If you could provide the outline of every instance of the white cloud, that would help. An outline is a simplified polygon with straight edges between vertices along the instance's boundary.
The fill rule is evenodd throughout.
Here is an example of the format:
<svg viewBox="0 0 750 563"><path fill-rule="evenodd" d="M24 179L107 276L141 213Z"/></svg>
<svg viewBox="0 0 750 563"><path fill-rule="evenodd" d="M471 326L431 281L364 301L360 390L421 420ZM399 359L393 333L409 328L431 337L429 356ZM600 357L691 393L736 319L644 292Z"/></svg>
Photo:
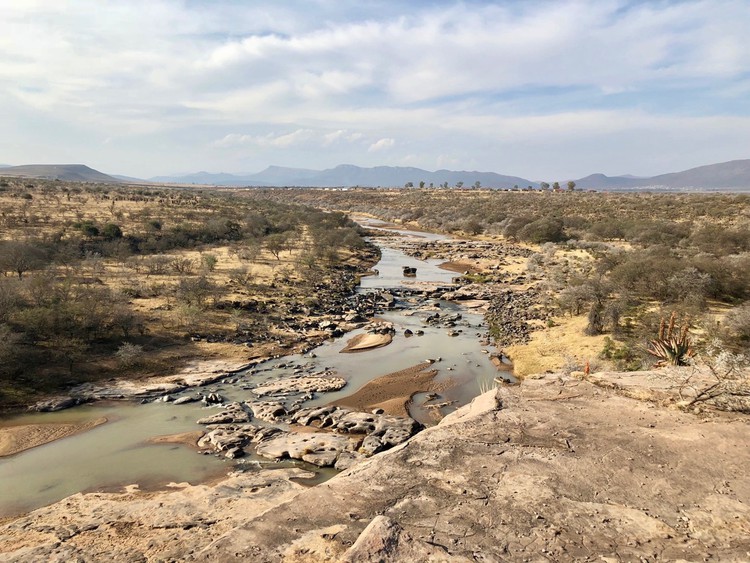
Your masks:
<svg viewBox="0 0 750 563"><path fill-rule="evenodd" d="M384 151L392 148L395 144L395 140L391 138L382 138L374 143L368 148L368 152L375 152Z"/></svg>
<svg viewBox="0 0 750 563"><path fill-rule="evenodd" d="M750 13L744 0L665 2L594 1L414 4L392 1L353 4L311 0L301 10L296 2L277 1L196 3L173 0L137 0L102 4L93 0L70 0L64 3L18 0L0 4L4 32L0 37L0 110L7 142L0 145L17 162L34 162L60 155L61 149L117 164L129 145L135 158L155 174L182 161L197 168L246 166L247 151L204 151L206 138L217 148L252 146L259 168L283 155L288 165L331 166L346 161L372 166L388 159L428 167L439 162L462 168L475 159L478 166L494 170L512 164L519 175L544 156L546 166L558 160L582 171L595 159L639 161L637 155L659 164L649 143L632 142L636 132L664 140L668 150L705 163L718 153L736 157L748 136L737 128L747 123L747 76L750 72ZM704 135L717 141L701 150L681 135ZM86 139L116 136L118 143L90 145ZM580 151L594 137L600 144Z"/></svg>
<svg viewBox="0 0 750 563"><path fill-rule="evenodd" d="M294 145L303 144L314 136L314 132L307 129L300 129L293 132L285 134L270 134L262 136L257 136L241 134L228 134L224 137L213 142L212 146L219 148L227 148L236 146L253 145L264 147L288 148Z"/></svg>

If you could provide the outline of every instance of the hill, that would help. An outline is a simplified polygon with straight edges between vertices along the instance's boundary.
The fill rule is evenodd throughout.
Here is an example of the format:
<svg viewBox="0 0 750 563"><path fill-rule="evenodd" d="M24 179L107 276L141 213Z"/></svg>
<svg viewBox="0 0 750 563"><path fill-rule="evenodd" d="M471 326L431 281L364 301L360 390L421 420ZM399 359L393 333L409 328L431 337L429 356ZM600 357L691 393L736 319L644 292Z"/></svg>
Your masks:
<svg viewBox="0 0 750 563"><path fill-rule="evenodd" d="M733 188L750 188L750 159L745 159L716 164L701 166L684 171L656 176L649 179L653 184L674 188L705 188L710 189Z"/></svg>
<svg viewBox="0 0 750 563"><path fill-rule="evenodd" d="M493 172L438 170L433 172L413 167L376 166L368 168L345 164L322 170L289 167L271 166L260 172L252 174L211 173L203 171L179 176L162 175L143 180L131 177L107 175L82 164L69 165L32 165L0 167L0 175L9 176L103 183L142 182L227 186L285 187L402 187L410 183L416 187L422 182L427 186L437 187L442 185L471 187L478 182L484 188L510 189L517 186L538 188L540 184L521 177L505 175ZM648 177L640 177L629 175L612 176L596 173L574 180L578 189L592 189L608 191L653 190L700 191L750 191L750 158L702 166L683 171Z"/></svg>
<svg viewBox="0 0 750 563"><path fill-rule="evenodd" d="M744 159L702 166L679 172L664 174L651 177L635 177L631 175L626 175L610 177L603 174L593 174L575 181L578 188L585 189L619 190L642 189L663 189L693 191L708 190L708 191L723 190L741 191L750 190L750 159Z"/></svg>
<svg viewBox="0 0 750 563"><path fill-rule="evenodd" d="M14 166L2 168L1 175L6 176L51 179L56 179L70 181L112 183L121 183L121 180L81 164L60 164L54 165L35 164L31 165Z"/></svg>

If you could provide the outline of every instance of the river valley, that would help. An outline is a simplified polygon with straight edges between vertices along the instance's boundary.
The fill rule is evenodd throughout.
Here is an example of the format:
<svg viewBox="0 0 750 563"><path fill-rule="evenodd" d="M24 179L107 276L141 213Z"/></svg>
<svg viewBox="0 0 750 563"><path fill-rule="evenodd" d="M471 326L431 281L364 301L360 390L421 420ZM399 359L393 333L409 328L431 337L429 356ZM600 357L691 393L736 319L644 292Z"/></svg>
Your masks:
<svg viewBox="0 0 750 563"><path fill-rule="evenodd" d="M404 239L438 241L445 237L427 233L390 230L388 236L375 238L383 253L374 275L362 278L359 292L387 291L395 299L377 315L378 321L392 325L393 341L386 346L349 354L341 354L346 342L365 333L366 326L331 340L305 354L273 359L198 389L189 389L141 404L129 401L102 401L57 412L17 415L0 421L2 427L43 424L79 424L104 419L108 422L82 433L64 438L0 459L0 517L16 514L50 504L76 492L114 490L136 483L143 490L162 488L172 482L198 483L216 479L235 469L251 471L292 466L316 470L316 483L334 474L334 469L319 468L300 461L273 461L249 452L238 459L228 459L223 455L199 455L193 447L178 443L151 443L153 437L205 431L196 421L216 413L222 407L198 401L174 405L181 398L209 394L219 395L222 404L259 400L253 390L260 385L292 375L327 373L346 380L346 385L338 391L317 393L288 393L274 398L288 407L293 404L307 408L343 402L376 378L431 361L430 370L437 371L429 386L413 396L407 410L414 419L428 427L493 385L498 370L490 360L482 314L456 304L430 297L431 289L449 286L456 273L440 268L440 259L419 260L403 253L400 246ZM417 268L416 277L405 278L401 269L405 266ZM262 423L288 429L286 420ZM373 229L384 225L371 220L365 225Z"/></svg>

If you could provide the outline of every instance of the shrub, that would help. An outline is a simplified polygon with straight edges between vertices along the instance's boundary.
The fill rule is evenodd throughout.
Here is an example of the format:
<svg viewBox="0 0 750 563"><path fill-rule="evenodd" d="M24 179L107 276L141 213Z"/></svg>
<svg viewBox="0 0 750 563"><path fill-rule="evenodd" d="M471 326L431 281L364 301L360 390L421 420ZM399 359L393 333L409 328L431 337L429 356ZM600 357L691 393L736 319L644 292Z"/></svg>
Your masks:
<svg viewBox="0 0 750 563"><path fill-rule="evenodd" d="M731 346L739 348L750 348L750 303L746 303L741 306L736 308L727 314L724 325L724 340Z"/></svg>
<svg viewBox="0 0 750 563"><path fill-rule="evenodd" d="M143 363L143 346L125 342L118 348L115 354L119 365L124 368L137 366Z"/></svg>
<svg viewBox="0 0 750 563"><path fill-rule="evenodd" d="M93 221L89 220L85 220L80 222L73 224L73 227L77 229L86 236L91 237L95 237L100 235L100 231Z"/></svg>
<svg viewBox="0 0 750 563"><path fill-rule="evenodd" d="M110 240L121 238L123 237L123 233L119 225L111 223L107 223L101 230L101 234L105 239Z"/></svg>
<svg viewBox="0 0 750 563"><path fill-rule="evenodd" d="M542 218L525 225L520 229L517 235L519 239L530 242L539 244L547 242L561 242L565 237L563 230L563 224L562 220L555 218Z"/></svg>

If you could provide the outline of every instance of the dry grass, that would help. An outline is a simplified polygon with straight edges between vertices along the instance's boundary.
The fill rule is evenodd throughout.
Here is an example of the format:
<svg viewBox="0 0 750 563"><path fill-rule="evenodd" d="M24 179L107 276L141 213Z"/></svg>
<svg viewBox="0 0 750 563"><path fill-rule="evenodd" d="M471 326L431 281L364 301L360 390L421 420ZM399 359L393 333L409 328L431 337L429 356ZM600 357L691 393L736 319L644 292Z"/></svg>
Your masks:
<svg viewBox="0 0 750 563"><path fill-rule="evenodd" d="M560 371L573 361L580 370L587 360L592 363L597 357L603 346L606 335L590 336L583 335L583 331L588 321L585 315L575 317L555 318L555 326L539 330L533 333L529 343L508 346L505 350L506 354L512 359L515 375L523 377L539 373Z"/></svg>
<svg viewBox="0 0 750 563"><path fill-rule="evenodd" d="M313 295L305 277L312 276L310 268L300 265L300 256L314 247L313 235L308 211L255 198L254 193L213 192L189 188L101 186L40 180L0 179L0 240L17 241L57 249L70 247L70 262L48 264L43 274L59 283L88 284L97 289L109 290L118 307L125 307L137 316L141 330L133 330L125 340L143 346L148 360L132 367L119 366L113 353L124 336L118 332L106 344L94 343L88 347L75 376L78 380L119 375L142 377L178 369L184 362L200 358L228 358L242 361L287 352L307 339L298 329L270 319L281 319L290 303L303 303ZM269 239L244 228L242 239L232 242L200 243L197 235L186 244L175 238L181 233L202 233L215 217L240 223L253 214L262 216L292 237L286 247L275 255L264 245ZM205 277L210 288L200 302L191 301L177 291L181 282L195 282ZM336 251L339 263L359 268L373 256L341 245ZM101 233L106 224L118 225L124 237L110 240L82 231L81 224L95 225ZM116 250L117 241L158 241L164 237L175 237L161 247L152 245L131 254L130 242L123 244L123 251ZM322 281L333 274L327 261L317 261L315 279ZM45 378L60 382L51 361L43 369ZM237 250L249 245L261 248L242 258ZM24 395L13 392L12 404L24 403ZM14 386L0 379L1 393ZM29 272L24 275L24 283L42 272ZM196 333L213 340L190 341ZM188 264L187 268L174 267L173 260ZM105 251L84 251L110 244ZM165 263L159 270L151 264L157 260ZM235 344L222 341L228 338L242 341Z"/></svg>

